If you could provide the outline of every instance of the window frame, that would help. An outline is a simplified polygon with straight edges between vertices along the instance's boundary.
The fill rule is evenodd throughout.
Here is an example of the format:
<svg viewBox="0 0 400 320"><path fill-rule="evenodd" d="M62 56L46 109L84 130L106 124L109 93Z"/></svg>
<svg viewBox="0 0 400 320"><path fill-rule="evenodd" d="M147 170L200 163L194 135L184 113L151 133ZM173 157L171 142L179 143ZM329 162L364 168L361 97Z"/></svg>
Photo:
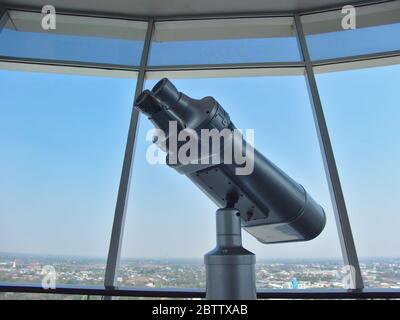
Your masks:
<svg viewBox="0 0 400 320"><path fill-rule="evenodd" d="M260 298L400 298L400 289L364 289L359 263L338 173L321 102L315 78L315 73L388 64L400 63L400 51L383 52L316 61L311 61L301 19L305 15L332 11L333 7L315 12L290 13L282 15L270 14L240 15L181 17L157 17L153 18L121 17L120 18L147 22L147 30L139 66L125 66L97 63L56 61L43 59L31 59L0 56L0 68L9 68L23 70L40 70L44 68L50 72L63 73L73 72L94 74L107 70L111 76L124 77L134 72L138 74L135 97L141 93L146 77L155 78L161 75L189 75L194 71L201 71L206 77L220 72L229 75L245 75L261 73L284 74L303 73L307 81L315 125L320 144L321 155L324 160L325 170L328 181L344 262L355 266L355 288L348 290L325 289L321 290L261 290L257 293ZM278 17L294 18L296 35L302 59L300 62L234 63L203 65L184 65L148 66L149 51L151 46L155 22L201 19L247 18L254 17ZM163 289L137 288L117 288L116 278L119 262L130 181L138 125L138 111L133 108L130 123L119 187L107 262L104 286L91 287L85 286L62 286L55 289L46 290L38 286L0 283L0 292L25 292L100 295L107 298L114 296L173 297L205 298L204 290L171 288ZM0 7L0 33L8 16L8 10L24 10L24 8ZM80 13L79 16L92 16L87 13ZM60 13L73 15L78 13L61 12ZM358 5L365 8L368 4ZM377 7L381 4L369 4ZM33 11L30 7L25 11Z"/></svg>

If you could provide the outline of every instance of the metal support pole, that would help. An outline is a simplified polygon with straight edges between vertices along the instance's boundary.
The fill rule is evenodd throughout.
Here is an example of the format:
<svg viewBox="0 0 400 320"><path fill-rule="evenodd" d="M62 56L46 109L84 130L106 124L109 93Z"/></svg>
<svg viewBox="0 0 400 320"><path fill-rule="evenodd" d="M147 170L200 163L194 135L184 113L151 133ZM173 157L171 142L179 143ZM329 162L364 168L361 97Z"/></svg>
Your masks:
<svg viewBox="0 0 400 320"><path fill-rule="evenodd" d="M119 264L121 245L122 245L123 231L129 192L131 169L133 160L136 136L138 125L138 119L139 113L134 107L132 111L124 159L118 194L114 218L105 274L104 284L106 288L111 288L115 286L116 282L116 277ZM140 65L135 94L135 98L142 92L144 84L146 67L154 24L153 19L149 19Z"/></svg>
<svg viewBox="0 0 400 320"><path fill-rule="evenodd" d="M339 176L333 151L318 90L313 67L308 50L304 33L299 15L295 15L295 24L300 48L305 64L305 74L309 92L312 109L318 137L326 174L335 216L344 263L353 267L350 274L352 281L353 289L362 289L364 286L355 245L352 233L345 202L340 182Z"/></svg>
<svg viewBox="0 0 400 320"><path fill-rule="evenodd" d="M206 298L213 300L243 300L256 299L255 270L255 263L256 259L254 254L242 247L241 228L241 220L239 211L236 209L225 208L223 209L218 209L216 213L216 231L217 247L204 256L204 261L206 268Z"/></svg>

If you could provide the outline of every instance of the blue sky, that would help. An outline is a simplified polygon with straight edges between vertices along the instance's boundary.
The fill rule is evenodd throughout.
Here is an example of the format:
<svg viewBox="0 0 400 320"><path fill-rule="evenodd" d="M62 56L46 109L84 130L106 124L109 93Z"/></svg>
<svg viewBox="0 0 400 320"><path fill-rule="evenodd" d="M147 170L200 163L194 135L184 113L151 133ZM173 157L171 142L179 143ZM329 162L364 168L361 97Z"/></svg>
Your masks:
<svg viewBox="0 0 400 320"><path fill-rule="evenodd" d="M355 238L360 256L380 256L399 255L397 230L400 223L397 206L397 198L400 193L400 171L397 167L400 162L400 144L393 143L400 135L397 85L400 79L400 66L388 66L378 68L331 73L318 75L317 79L324 107ZM261 245L245 234L245 244L262 258L339 257L340 253L333 213L311 112L306 86L302 76L266 77L217 79L183 79L173 81L181 91L198 98L208 95L214 96L228 111L237 127L255 129L255 146L307 189L325 208L327 215L327 225L320 237L309 242L272 245ZM144 158L145 144L139 144L136 155L134 177L126 231L123 254L138 251L138 255L169 256L177 248L181 247L185 255L200 255L213 245L214 224L212 214L214 207L188 180L165 167L149 167ZM147 119L142 118L138 140L144 142L145 134L151 125ZM143 217L134 214L144 206L162 223L155 224L151 216ZM158 182L155 186L148 175L152 168ZM173 204L173 208L165 209L165 203ZM151 87L155 81L146 84ZM186 221L184 226L178 221ZM159 247L165 247L160 253Z"/></svg>
<svg viewBox="0 0 400 320"><path fill-rule="evenodd" d="M15 252L104 256L107 252L113 214L135 84L135 80L4 71L0 71L1 114L0 123L0 251ZM355 237L361 255L399 255L397 230L400 223L396 203L400 189L398 164L400 160L399 144L395 143L400 135L397 83L400 78L400 66L389 66L377 68L318 75L318 81L340 173ZM213 79L182 79L173 81L179 89L195 97L212 95L226 108L238 128L255 128L255 146L307 189L325 207L328 223L321 236L309 242L264 246L245 234L244 244L261 258L297 258L340 257L339 243L304 79L300 76L268 77ZM141 117L123 245L123 257L199 257L214 246L214 205L183 176L164 166L149 166L144 156L147 145L145 134L151 126L147 119ZM146 83L152 87L154 81Z"/></svg>
<svg viewBox="0 0 400 320"><path fill-rule="evenodd" d="M325 205L328 216L328 226L325 233L318 239L312 242L277 245L262 245L246 234L244 239L247 247L252 249L261 258L294 258L315 256L330 257L339 257L340 253L325 179L309 103L306 85L303 76L271 77L208 79L183 79L174 81L178 89L196 98L213 95L229 113L236 126L242 129L251 128L255 130L255 146L290 175L300 182ZM131 252L138 252L139 256L145 255L156 256L160 254L170 257L177 248L181 248L182 256L200 256L214 246L215 231L214 216L215 206L184 177L180 176L168 167L148 165L144 155L147 144L140 144L137 148L131 200L129 206L123 254L127 255ZM138 140L144 141L146 132L152 126L147 119L142 118ZM135 215L135 212L141 212L142 208L146 208L150 215ZM153 179L149 179L149 174L158 181L155 185ZM158 217L158 223L154 224L154 216ZM155 82L146 83L151 87Z"/></svg>
<svg viewBox="0 0 400 320"><path fill-rule="evenodd" d="M400 236L398 231L400 224L399 198L400 194L400 142L400 114L399 101L400 65L342 72L322 74L317 76L317 80L337 163L354 236L359 253L363 256L390 255L400 256Z"/></svg>
<svg viewBox="0 0 400 320"><path fill-rule="evenodd" d="M48 74L0 70L0 252L15 252L69 255L106 256L107 252L131 109L136 82L131 79ZM400 193L400 156L399 95L400 65L317 75L317 79L357 246L360 256L399 256L399 233L400 218L397 199ZM236 126L242 129L255 128L255 147L305 187L314 198L322 204L327 214L327 226L318 238L309 242L273 245L262 245L245 233L244 244L260 258L337 258L341 256L333 213L304 77L300 76L173 80L178 89L193 97L214 96L229 113ZM214 246L214 205L184 177L165 166L149 166L144 157L148 143L144 139L151 126L148 120L141 116L135 156L122 253L126 257L200 257ZM83 37L42 35L4 30L0 34L0 55L87 61L136 65L139 60L142 42L114 40L104 42L103 38L90 39ZM152 46L150 64L276 61L277 56L283 61L299 60L295 38L269 39L228 40L224 42L225 50L221 50L221 41L170 43L157 43ZM315 59L399 49L399 23L381 27L307 37L311 55ZM151 87L156 81L147 81L146 86ZM377 41L369 41L372 34Z"/></svg>
<svg viewBox="0 0 400 320"><path fill-rule="evenodd" d="M6 71L0 71L0 95L3 99L1 104L0 131L0 251L32 252L61 254L104 255L108 244L126 137L135 86L135 80L74 76Z"/></svg>

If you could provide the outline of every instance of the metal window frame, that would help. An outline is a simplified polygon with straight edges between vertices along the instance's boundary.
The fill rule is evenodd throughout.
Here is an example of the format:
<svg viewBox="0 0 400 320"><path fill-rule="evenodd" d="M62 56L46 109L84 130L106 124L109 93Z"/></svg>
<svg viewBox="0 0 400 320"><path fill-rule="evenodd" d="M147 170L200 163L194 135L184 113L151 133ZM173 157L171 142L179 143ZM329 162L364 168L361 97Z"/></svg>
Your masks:
<svg viewBox="0 0 400 320"><path fill-rule="evenodd" d="M132 106L131 118L125 152L116 205L108 255L105 273L104 284L106 288L115 287L118 270L124 229L124 225L128 200L133 159L134 155L136 137L138 130L139 111ZM151 18L148 23L140 65L135 92L135 99L142 91L144 86L146 67L148 59L151 40L153 32L154 22Z"/></svg>
<svg viewBox="0 0 400 320"><path fill-rule="evenodd" d="M0 62L11 63L77 67L115 70L136 71L138 74L135 97L142 91L147 72L191 71L200 70L235 70L239 69L305 67L305 76L308 87L313 115L331 196L344 262L355 267L354 280L355 290L347 290L326 289L318 290L259 290L258 298L378 298L400 298L400 290L380 289L364 289L363 281L356 250L331 143L315 78L314 67L371 60L392 57L400 57L400 50L314 61L310 59L307 45L301 22L301 15L320 13L340 8L336 6L317 10L298 12L240 14L156 17L140 17L117 15L108 15L84 12L65 12L59 11L60 14L68 14L93 17L147 21L148 23L141 59L139 66L132 66L72 61L61 61L42 59L7 57L0 56ZM256 17L293 17L296 29L296 35L303 60L290 62L224 64L148 66L148 60L155 21L202 19L253 18ZM120 181L107 261L104 283L104 287L76 286L61 286L54 290L47 290L35 285L0 284L0 291L77 294L100 295L105 297L118 296L171 297L179 297L202 298L205 294L203 290L170 288L160 289L120 288L116 286L116 277L118 269L129 190L138 124L139 113L133 107L130 123ZM7 10L18 10L40 12L39 8L23 7L8 7L4 8L0 6L0 18L7 19ZM361 2L353 6L366 6L389 2L393 0Z"/></svg>
<svg viewBox="0 0 400 320"><path fill-rule="evenodd" d="M89 62L78 61L62 60L57 60L34 58L14 57L4 56L0 56L0 62L12 63L29 64L45 65L67 67L77 67L99 69L113 70L128 71L133 71L138 72L140 68L139 66L122 65L116 64L112 64Z"/></svg>
<svg viewBox="0 0 400 320"><path fill-rule="evenodd" d="M93 11L73 10L57 9L57 13L67 15L72 15L90 17L129 20L144 21L148 21L151 17L156 22L161 21L184 20L205 20L209 19L252 18L256 17L260 18L275 17L293 17L295 14L304 15L319 13L336 10L342 8L344 4L335 4L313 9L306 10L271 12L249 12L227 13L208 14L180 15L173 15L151 16L118 14ZM25 5L5 4L5 8L8 10L15 10L31 12L41 12L41 7ZM361 7L385 3L396 1L397 0L360 0L351 4L355 7Z"/></svg>
<svg viewBox="0 0 400 320"><path fill-rule="evenodd" d="M0 5L0 32L1 32L6 23L8 19L8 15L7 11L4 7Z"/></svg>
<svg viewBox="0 0 400 320"><path fill-rule="evenodd" d="M349 220L335 159L323 110L312 63L310 58L300 16L295 14L295 23L299 44L305 64L305 76L308 88L311 105L318 138L331 198L334 211L343 258L345 265L353 266L354 270L350 275L355 289L361 289L364 287L360 267Z"/></svg>
<svg viewBox="0 0 400 320"><path fill-rule="evenodd" d="M0 292L51 294L80 295L117 297L144 297L175 298L191 298L204 299L206 296L204 289L187 288L159 288L155 289L123 287L106 288L105 286L87 285L88 286L72 285L60 285L53 289L45 289L39 285L34 284L0 283ZM400 289L375 289L367 288L358 290L352 289L278 289L259 289L257 292L257 298L262 299L336 299L340 298L349 299L400 299Z"/></svg>

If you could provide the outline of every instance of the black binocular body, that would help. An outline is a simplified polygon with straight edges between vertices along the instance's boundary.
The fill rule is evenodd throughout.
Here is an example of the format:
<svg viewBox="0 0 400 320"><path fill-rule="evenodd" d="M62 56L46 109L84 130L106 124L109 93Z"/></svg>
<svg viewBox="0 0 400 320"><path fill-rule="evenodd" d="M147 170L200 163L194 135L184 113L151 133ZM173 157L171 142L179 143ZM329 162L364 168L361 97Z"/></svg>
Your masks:
<svg viewBox="0 0 400 320"><path fill-rule="evenodd" d="M175 86L165 77L155 85L152 90L146 90L135 100L135 106L148 117L155 127L165 133L165 138L156 140L157 145L168 153L166 163L180 173L185 175L212 200L221 208L236 208L240 212L242 227L262 243L272 243L310 240L319 235L324 228L326 220L323 208L307 193L303 187L292 179L245 140L241 132L236 129L228 114L213 97L205 97L199 100L191 98L177 90ZM188 141L176 138L182 132L186 132L186 139L196 136L198 149L206 152L197 152L189 161L181 161L179 151ZM213 138L211 133L221 133L217 148L211 144ZM246 166L250 167L251 171L246 173ZM173 133L171 128L177 128ZM206 131L208 135L202 135Z"/></svg>

